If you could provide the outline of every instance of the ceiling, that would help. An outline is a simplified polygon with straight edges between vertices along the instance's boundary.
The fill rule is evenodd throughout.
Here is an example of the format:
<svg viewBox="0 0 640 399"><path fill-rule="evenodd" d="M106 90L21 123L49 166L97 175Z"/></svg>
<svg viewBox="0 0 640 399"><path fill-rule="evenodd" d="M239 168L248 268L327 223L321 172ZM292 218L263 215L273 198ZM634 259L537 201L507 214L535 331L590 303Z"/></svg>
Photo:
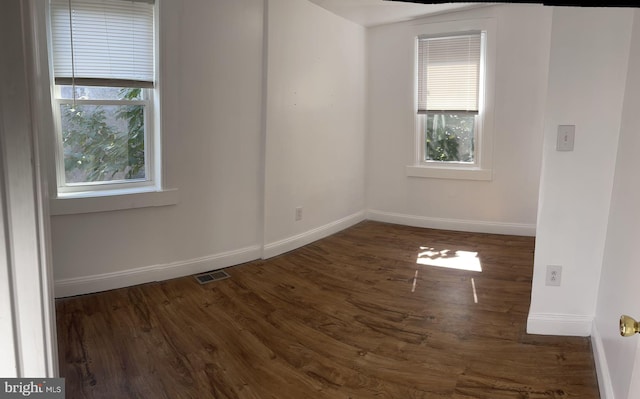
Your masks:
<svg viewBox="0 0 640 399"><path fill-rule="evenodd" d="M368 27L383 24L409 20L428 15L481 6L477 3L418 4L414 3L392 1L376 0L309 0L312 2L336 14L352 21L360 25Z"/></svg>

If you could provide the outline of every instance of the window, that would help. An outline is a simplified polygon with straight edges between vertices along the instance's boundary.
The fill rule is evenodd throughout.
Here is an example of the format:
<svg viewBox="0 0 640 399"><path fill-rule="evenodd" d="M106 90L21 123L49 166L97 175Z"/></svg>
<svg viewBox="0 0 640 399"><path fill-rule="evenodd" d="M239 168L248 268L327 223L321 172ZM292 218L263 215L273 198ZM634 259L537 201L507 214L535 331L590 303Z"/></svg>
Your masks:
<svg viewBox="0 0 640 399"><path fill-rule="evenodd" d="M92 0L50 0L51 47L54 81L53 108L56 125L56 162L58 195L97 192L104 194L112 190L119 191L154 187L159 189L158 153L157 98L155 60L154 1Z"/></svg>
<svg viewBox="0 0 640 399"><path fill-rule="evenodd" d="M418 113L424 136L424 160L435 162L457 162L467 164L475 164L475 148L477 125L480 71L482 33L474 33L449 37L421 38L418 41Z"/></svg>
<svg viewBox="0 0 640 399"><path fill-rule="evenodd" d="M486 180L491 180L491 137L490 124L488 120L490 96L487 92L488 83L487 74L487 28L485 23L474 24L472 20L456 28L478 27L476 29L454 30L456 23L444 23L429 33L418 35L416 41L416 160L414 164L407 167L407 175L419 177L456 178Z"/></svg>

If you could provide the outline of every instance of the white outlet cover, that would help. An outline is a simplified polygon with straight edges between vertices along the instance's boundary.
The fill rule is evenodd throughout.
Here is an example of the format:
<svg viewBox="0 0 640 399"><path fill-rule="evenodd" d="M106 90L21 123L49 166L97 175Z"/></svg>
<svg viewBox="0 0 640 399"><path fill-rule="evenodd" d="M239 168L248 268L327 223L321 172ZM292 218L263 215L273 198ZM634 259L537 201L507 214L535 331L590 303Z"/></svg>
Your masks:
<svg viewBox="0 0 640 399"><path fill-rule="evenodd" d="M298 221L302 220L302 214L303 208L301 207L296 207L295 210L295 220Z"/></svg>
<svg viewBox="0 0 640 399"><path fill-rule="evenodd" d="M574 147L575 135L575 125L559 125L557 132L557 144L556 151L573 151Z"/></svg>
<svg viewBox="0 0 640 399"><path fill-rule="evenodd" d="M548 265L546 272L546 278L545 285L550 286L561 286L562 270L562 266L556 265Z"/></svg>

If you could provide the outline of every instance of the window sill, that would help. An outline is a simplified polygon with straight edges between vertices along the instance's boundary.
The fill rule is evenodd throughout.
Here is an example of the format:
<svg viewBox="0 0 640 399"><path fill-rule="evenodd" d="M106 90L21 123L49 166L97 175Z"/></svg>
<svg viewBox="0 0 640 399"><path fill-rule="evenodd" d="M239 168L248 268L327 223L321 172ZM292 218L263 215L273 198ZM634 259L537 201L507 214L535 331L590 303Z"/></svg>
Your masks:
<svg viewBox="0 0 640 399"><path fill-rule="evenodd" d="M488 181L492 180L492 169L453 167L444 167L420 165L408 165L406 168L406 175L410 177L449 179L472 180Z"/></svg>
<svg viewBox="0 0 640 399"><path fill-rule="evenodd" d="M131 189L111 190L100 192L84 192L59 194L58 197L50 199L50 215L65 215L87 213L102 212L149 207L173 205L178 204L178 189L172 189L158 190L154 187L143 189Z"/></svg>

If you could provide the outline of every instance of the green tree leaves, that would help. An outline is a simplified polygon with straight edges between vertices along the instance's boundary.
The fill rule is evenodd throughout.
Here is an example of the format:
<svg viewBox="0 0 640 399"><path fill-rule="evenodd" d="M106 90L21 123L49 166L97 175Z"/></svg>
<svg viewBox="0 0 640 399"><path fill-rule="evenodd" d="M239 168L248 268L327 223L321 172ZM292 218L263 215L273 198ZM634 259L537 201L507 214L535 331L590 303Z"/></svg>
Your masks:
<svg viewBox="0 0 640 399"><path fill-rule="evenodd" d="M144 178L144 168L145 164L144 159L145 155L144 150L144 110L142 106L138 105L132 105L130 106L124 106L118 113L118 118L126 120L128 127L128 138L127 142L128 156L128 163L129 169L126 173L126 178L131 179ZM130 100L140 98L141 92L141 88L133 88L131 89L123 89L123 98Z"/></svg>
<svg viewBox="0 0 640 399"><path fill-rule="evenodd" d="M426 116L425 150L426 160L446 162L474 162L474 129L475 115L442 113L431 113Z"/></svg>
<svg viewBox="0 0 640 399"><path fill-rule="evenodd" d="M77 105L74 109L71 105L65 104L61 106L62 114L64 161L66 179L67 183L138 179L145 177L144 105L91 105L87 104ZM121 89L121 99L130 100L140 99L140 88Z"/></svg>

